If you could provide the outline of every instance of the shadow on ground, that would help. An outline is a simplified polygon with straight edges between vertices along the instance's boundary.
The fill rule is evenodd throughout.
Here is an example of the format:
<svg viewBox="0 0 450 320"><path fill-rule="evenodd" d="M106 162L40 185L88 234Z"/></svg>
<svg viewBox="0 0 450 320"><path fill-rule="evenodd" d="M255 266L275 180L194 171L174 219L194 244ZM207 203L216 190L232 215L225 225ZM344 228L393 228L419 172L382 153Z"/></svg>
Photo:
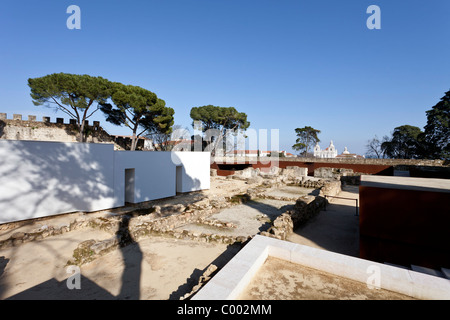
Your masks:
<svg viewBox="0 0 450 320"><path fill-rule="evenodd" d="M128 225L130 217L123 214L119 228L116 234L120 244L119 249L122 255L124 267L121 280L121 288L119 294L115 296L95 283L95 282L84 276L78 273L78 279L75 279L75 274L62 281L53 278L21 292L10 297L6 300L56 300L108 300L112 299L123 300L136 300L140 299L140 288L141 266L143 255L138 243L133 240L130 234ZM0 276L6 266L8 259L0 259ZM79 289L73 286L69 289L70 284L74 284L79 281ZM125 249L132 246L133 250Z"/></svg>
<svg viewBox="0 0 450 320"><path fill-rule="evenodd" d="M294 230L294 232L288 239L288 241L311 246L327 250L338 253L359 257L359 216L355 216L355 201L349 200L339 200L339 204L335 202L338 200L334 200L326 206L326 211L322 211L306 223ZM342 191L352 193L351 197L355 197L358 193L358 186L345 186Z"/></svg>
<svg viewBox="0 0 450 320"><path fill-rule="evenodd" d="M196 268L184 284L178 287L179 288L170 294L169 300L178 300L186 294L191 292L194 286L198 284L200 278L205 272L209 266L209 265L202 270ZM213 261L211 263L218 267L218 271L235 256L241 248L241 244L233 244L229 245L225 251Z"/></svg>

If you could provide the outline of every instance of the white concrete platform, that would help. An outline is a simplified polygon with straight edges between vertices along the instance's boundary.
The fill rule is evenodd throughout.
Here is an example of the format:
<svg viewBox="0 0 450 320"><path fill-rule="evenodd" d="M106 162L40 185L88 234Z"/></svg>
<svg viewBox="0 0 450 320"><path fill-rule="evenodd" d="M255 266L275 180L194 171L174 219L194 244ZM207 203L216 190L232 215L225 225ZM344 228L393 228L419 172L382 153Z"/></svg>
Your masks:
<svg viewBox="0 0 450 320"><path fill-rule="evenodd" d="M360 184L361 186L372 187L395 189L412 190L420 191L437 192L450 193L450 179L422 178L411 177L395 176L384 176L366 175L362 175Z"/></svg>
<svg viewBox="0 0 450 320"><path fill-rule="evenodd" d="M377 282L372 282L375 273L379 274L379 288L395 292L419 299L450 300L450 280L367 260L357 258L328 251L263 236L257 235L194 296L192 300L236 300L250 282L255 274L269 256L281 259L349 279L372 285Z"/></svg>

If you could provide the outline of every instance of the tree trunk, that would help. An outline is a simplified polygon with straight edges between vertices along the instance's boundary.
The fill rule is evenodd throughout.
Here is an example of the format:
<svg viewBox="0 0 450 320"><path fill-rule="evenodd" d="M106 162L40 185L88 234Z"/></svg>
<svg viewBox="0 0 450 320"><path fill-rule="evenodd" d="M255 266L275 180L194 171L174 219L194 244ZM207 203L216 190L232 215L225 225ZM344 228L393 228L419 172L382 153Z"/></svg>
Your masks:
<svg viewBox="0 0 450 320"><path fill-rule="evenodd" d="M136 150L137 140L136 131L137 133L137 125L136 125L133 130L131 146L131 151L135 151Z"/></svg>
<svg viewBox="0 0 450 320"><path fill-rule="evenodd" d="M78 140L80 142L85 142L84 131L85 122L83 121L82 120L80 125L79 123L79 128L80 128Z"/></svg>
<svg viewBox="0 0 450 320"><path fill-rule="evenodd" d="M136 139L137 141L136 136L134 133L132 137L131 147L130 149L131 151L135 151L136 147Z"/></svg>

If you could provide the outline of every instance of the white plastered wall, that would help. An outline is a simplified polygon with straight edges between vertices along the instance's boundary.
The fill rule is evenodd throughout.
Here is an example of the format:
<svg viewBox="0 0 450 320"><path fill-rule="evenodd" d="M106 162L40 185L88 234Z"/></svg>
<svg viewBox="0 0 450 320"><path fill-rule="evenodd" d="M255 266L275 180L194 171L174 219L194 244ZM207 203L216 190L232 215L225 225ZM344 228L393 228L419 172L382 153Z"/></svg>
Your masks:
<svg viewBox="0 0 450 320"><path fill-rule="evenodd" d="M177 190L179 192L188 192L209 189L210 187L210 152L173 152L171 156L174 164L182 167L181 172L182 172L181 181Z"/></svg>
<svg viewBox="0 0 450 320"><path fill-rule="evenodd" d="M123 206L125 202L125 169L134 169L133 199L129 202L137 203L173 196L178 192L188 192L210 188L210 154L206 152L154 152L132 151L114 151L113 144L73 143L30 141L0 140L0 223L16 221L77 211L89 212ZM177 181L177 165L180 174Z"/></svg>
<svg viewBox="0 0 450 320"><path fill-rule="evenodd" d="M94 211L112 207L114 203L113 182L113 145L109 144L70 143L2 140L0 144L0 223L34 218L75 211Z"/></svg>
<svg viewBox="0 0 450 320"><path fill-rule="evenodd" d="M175 184L176 179L175 174L176 167L171 160L170 152L154 152L132 151L115 151L114 156L115 167L114 178L115 182L114 187L115 198L117 202L117 206L121 206L125 204L125 169L135 169L134 194L134 201L129 201L135 203L153 200L172 196L176 195Z"/></svg>
<svg viewBox="0 0 450 320"><path fill-rule="evenodd" d="M135 169L134 192L134 203L143 202L173 196L178 192L188 192L207 189L210 189L210 153L206 152L152 152L130 151L116 151L114 156L115 170L114 178L115 182L114 190L117 203L116 206L122 206L125 202L125 169ZM177 166L180 167L181 176L177 178Z"/></svg>

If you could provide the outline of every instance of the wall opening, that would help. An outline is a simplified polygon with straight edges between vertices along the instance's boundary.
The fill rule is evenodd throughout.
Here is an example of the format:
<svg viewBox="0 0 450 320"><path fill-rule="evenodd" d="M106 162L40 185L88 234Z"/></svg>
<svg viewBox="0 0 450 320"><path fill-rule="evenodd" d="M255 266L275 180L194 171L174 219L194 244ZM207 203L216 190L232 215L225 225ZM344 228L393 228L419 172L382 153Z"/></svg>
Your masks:
<svg viewBox="0 0 450 320"><path fill-rule="evenodd" d="M182 171L183 167L181 166L176 166L176 193L181 193L182 191Z"/></svg>
<svg viewBox="0 0 450 320"><path fill-rule="evenodd" d="M135 169L133 168L131 169L125 169L125 203L127 202L131 203L135 203Z"/></svg>

